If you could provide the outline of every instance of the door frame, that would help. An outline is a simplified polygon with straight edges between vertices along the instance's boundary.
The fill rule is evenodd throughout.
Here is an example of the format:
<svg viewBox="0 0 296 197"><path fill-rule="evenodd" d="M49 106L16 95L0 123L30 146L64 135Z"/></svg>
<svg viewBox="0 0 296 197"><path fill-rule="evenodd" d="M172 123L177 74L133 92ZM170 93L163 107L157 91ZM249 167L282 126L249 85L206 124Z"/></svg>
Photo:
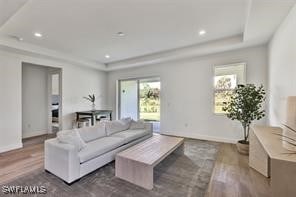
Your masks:
<svg viewBox="0 0 296 197"><path fill-rule="evenodd" d="M59 112L59 118L58 116L59 122L59 130L63 129L62 128L62 68L53 68L53 70L49 70L48 73L48 133L52 133L52 75L58 74L59 76Z"/></svg>

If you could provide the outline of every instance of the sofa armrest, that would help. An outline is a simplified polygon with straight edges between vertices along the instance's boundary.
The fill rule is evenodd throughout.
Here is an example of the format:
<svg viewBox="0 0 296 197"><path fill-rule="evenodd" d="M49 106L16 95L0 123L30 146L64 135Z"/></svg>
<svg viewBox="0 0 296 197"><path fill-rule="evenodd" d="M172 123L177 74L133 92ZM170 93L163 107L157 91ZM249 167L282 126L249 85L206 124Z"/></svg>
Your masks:
<svg viewBox="0 0 296 197"><path fill-rule="evenodd" d="M153 124L148 122L146 122L144 123L145 129L145 130L153 132Z"/></svg>
<svg viewBox="0 0 296 197"><path fill-rule="evenodd" d="M44 149L45 147L44 157L45 161L44 165L46 170L59 177L68 183L70 183L80 178L80 161L78 155L78 151L73 145L60 143L57 139L51 139L45 141L45 144Z"/></svg>

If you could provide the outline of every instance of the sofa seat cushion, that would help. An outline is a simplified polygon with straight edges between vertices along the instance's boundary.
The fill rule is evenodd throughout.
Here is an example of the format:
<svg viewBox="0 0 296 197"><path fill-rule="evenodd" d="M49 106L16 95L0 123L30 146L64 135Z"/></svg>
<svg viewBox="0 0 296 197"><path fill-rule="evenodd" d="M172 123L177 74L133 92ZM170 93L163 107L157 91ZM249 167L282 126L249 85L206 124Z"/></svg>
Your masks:
<svg viewBox="0 0 296 197"><path fill-rule="evenodd" d="M128 143L132 141L147 135L151 134L151 131L146 130L142 129L137 129L139 130L128 130L116 133L111 136L116 137L120 137L124 139L124 143Z"/></svg>
<svg viewBox="0 0 296 197"><path fill-rule="evenodd" d="M124 139L119 137L103 137L87 143L87 146L78 153L79 158L81 163L85 162L101 155L105 153L115 149L120 146L124 144Z"/></svg>

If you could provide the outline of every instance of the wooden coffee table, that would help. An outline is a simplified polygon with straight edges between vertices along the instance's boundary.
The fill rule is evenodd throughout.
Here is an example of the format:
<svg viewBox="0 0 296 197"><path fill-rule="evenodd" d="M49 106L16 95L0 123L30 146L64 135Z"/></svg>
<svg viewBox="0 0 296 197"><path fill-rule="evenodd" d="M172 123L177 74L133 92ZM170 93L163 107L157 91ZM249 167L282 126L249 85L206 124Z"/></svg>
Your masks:
<svg viewBox="0 0 296 197"><path fill-rule="evenodd" d="M152 137L121 152L116 155L115 164L115 176L127 181L147 189L151 190L153 187L153 168L177 148L182 145L183 146L184 138L166 136L162 135L153 135Z"/></svg>

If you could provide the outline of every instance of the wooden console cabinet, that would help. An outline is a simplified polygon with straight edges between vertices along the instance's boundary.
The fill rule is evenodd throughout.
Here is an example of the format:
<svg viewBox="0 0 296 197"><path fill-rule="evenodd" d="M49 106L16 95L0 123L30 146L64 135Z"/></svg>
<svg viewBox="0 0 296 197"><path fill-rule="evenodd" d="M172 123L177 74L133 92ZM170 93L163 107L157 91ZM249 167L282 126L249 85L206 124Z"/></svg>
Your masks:
<svg viewBox="0 0 296 197"><path fill-rule="evenodd" d="M273 197L296 197L296 154L283 148L281 139L282 129L278 127L259 126L255 126L251 128L250 135L250 143L249 166L251 167L270 179L271 193Z"/></svg>

